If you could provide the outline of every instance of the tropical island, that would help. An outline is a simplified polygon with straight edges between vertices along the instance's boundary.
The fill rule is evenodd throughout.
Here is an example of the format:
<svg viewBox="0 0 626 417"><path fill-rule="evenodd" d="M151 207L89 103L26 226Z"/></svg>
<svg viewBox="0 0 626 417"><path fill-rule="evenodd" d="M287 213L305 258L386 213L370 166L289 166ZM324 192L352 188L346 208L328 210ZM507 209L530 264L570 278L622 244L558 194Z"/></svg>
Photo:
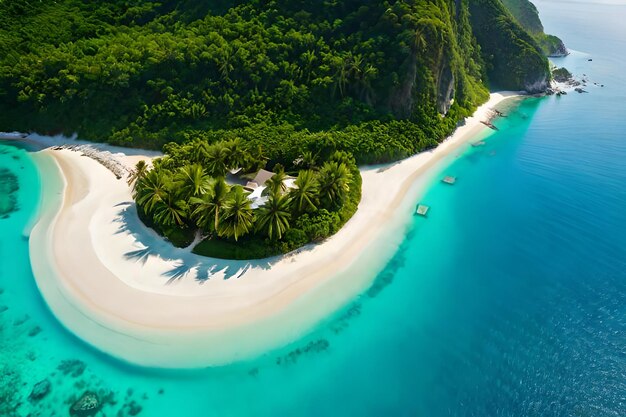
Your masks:
<svg viewBox="0 0 626 417"><path fill-rule="evenodd" d="M31 264L41 293L60 320L84 339L105 351L140 364L190 367L210 363L224 363L289 340L363 290L395 249L415 200L440 162L485 130L504 99L522 94L543 94L551 83L547 52L500 0L345 1L324 3L301 1L185 1L88 3L77 0L63 0L53 4L20 0L0 3L0 123L2 131L32 132L26 139L58 148L42 152L40 164L56 174L43 178L43 211L30 236ZM308 310L283 326L275 325L295 308ZM105 144L74 148L74 137ZM264 343L242 343L253 336L263 328ZM233 350L231 341L242 342Z"/></svg>

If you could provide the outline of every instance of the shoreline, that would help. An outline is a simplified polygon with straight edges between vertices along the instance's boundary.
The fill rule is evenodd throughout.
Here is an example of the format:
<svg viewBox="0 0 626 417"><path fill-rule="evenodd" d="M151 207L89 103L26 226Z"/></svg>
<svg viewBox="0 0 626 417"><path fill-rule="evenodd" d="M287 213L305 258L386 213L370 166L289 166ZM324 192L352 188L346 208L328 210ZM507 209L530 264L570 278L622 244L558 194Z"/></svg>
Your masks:
<svg viewBox="0 0 626 417"><path fill-rule="evenodd" d="M39 157L50 158L59 172L62 184L54 184L53 178L42 177L42 213L31 234L30 247L33 273L43 297L53 313L71 332L98 349L129 363L160 368L192 368L225 364L253 357L291 342L306 334L319 322L365 290L388 261L404 238L403 231L412 218L413 204L435 175L434 168L461 146L488 128L481 123L492 108L517 93L495 93L465 124L435 149L386 166L362 168L363 194L357 212L339 232L321 244L307 247L286 256L256 261L225 261L193 255L189 249L175 249L138 221L125 179L117 180L111 172L95 161L70 151L43 151Z"/></svg>

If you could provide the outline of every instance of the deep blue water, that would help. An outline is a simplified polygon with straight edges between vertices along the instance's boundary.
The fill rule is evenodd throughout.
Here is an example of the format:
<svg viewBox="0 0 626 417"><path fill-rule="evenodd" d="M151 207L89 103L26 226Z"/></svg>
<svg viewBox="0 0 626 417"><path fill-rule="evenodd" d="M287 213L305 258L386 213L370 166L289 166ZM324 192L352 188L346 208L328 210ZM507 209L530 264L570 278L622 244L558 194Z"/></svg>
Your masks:
<svg viewBox="0 0 626 417"><path fill-rule="evenodd" d="M139 416L251 416L626 416L626 117L626 57L620 54L626 52L626 6L537 1L547 31L561 35L569 47L579 52L554 62L590 79L588 94L571 93L561 98L529 99L505 111L508 117L497 120L500 131L487 138L485 147L467 148L440 171L459 178L454 187L435 181L421 200L432 207L427 219L416 217L402 246L370 289L301 341L253 361L216 369L188 372L147 370L124 365L89 348L60 326L39 297L28 263L28 240L22 234L37 206L38 172L26 151L0 145L0 164L19 176L18 211L0 221L0 311L0 351L0 415L67 415L70 399L88 389L111 390L118 401L102 409L106 416L127 415L132 400L144 408ZM26 399L34 383L46 377L54 383L50 395L38 403ZM83 360L87 369L75 378L57 369L63 360ZM288 355L314 341L326 341L329 348Z"/></svg>

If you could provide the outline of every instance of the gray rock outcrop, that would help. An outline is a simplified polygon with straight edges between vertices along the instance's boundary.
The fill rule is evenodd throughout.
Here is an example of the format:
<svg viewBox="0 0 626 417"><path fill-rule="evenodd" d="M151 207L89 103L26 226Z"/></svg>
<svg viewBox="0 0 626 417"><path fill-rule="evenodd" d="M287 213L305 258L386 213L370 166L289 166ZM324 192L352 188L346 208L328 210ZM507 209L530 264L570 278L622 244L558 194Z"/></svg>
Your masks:
<svg viewBox="0 0 626 417"><path fill-rule="evenodd" d="M70 416L75 417L88 417L95 416L97 412L101 409L102 405L96 393L90 391L86 391L78 400L71 405L70 410Z"/></svg>
<svg viewBox="0 0 626 417"><path fill-rule="evenodd" d="M28 398L34 401L38 401L44 398L50 392L51 388L51 382L47 379L45 379L35 384Z"/></svg>

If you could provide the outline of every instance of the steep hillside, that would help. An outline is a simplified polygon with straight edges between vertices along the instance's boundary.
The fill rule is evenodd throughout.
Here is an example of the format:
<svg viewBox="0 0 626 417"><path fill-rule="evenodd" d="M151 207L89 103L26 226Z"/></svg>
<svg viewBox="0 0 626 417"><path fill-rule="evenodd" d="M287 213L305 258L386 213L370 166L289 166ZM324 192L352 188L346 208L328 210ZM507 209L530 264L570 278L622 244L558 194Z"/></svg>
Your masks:
<svg viewBox="0 0 626 417"><path fill-rule="evenodd" d="M172 140L179 142L197 138L212 141L238 136L254 146L261 145L272 161L291 162L303 146L322 153L340 149L352 151L360 162L376 162L399 158L436 144L456 126L457 122L487 98L487 87L537 91L544 87L548 76L546 59L538 52L537 44L512 18L498 0L328 1L279 0L229 1L208 2L197 0L152 2L59 0L38 2L18 0L0 3L0 130L17 130L76 133L85 138L130 146L159 147Z"/></svg>
<svg viewBox="0 0 626 417"><path fill-rule="evenodd" d="M528 0L500 0L522 26L535 38L541 47L545 55L552 57L564 56L568 54L567 50L563 42L558 37L544 33L544 28L540 20L538 11L534 4Z"/></svg>
<svg viewBox="0 0 626 417"><path fill-rule="evenodd" d="M492 87L504 89L522 89L533 93L543 91L549 86L550 76L548 61L543 57L539 46L534 38L520 26L508 12L500 1L490 0L470 0L470 10L472 25L481 49L490 83Z"/></svg>

